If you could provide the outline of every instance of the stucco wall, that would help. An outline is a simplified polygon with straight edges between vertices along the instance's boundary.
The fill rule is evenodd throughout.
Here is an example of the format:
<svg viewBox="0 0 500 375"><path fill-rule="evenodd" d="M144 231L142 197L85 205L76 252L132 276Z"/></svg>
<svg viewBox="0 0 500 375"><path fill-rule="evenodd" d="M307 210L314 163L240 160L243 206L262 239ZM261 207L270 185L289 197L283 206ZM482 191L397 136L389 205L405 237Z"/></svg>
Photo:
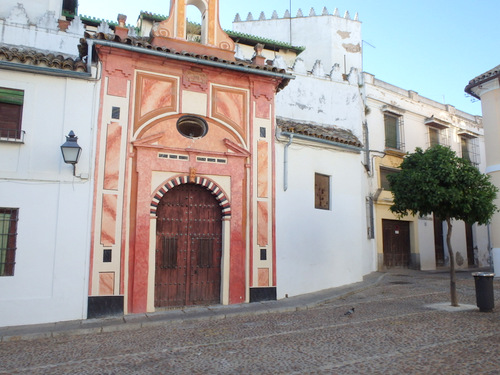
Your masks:
<svg viewBox="0 0 500 375"><path fill-rule="evenodd" d="M19 214L16 257L14 276L0 277L0 326L51 322L85 318L88 281L88 271L90 240L90 214L92 191L92 171L90 166L92 161L94 110L96 98L94 88L97 83L79 79L59 78L23 73L0 71L0 86L25 90L22 128L26 133L23 143L0 142L0 207L19 208ZM73 177L72 166L63 163L60 147L70 130L74 131L83 150L75 172L84 178Z"/></svg>
<svg viewBox="0 0 500 375"><path fill-rule="evenodd" d="M278 143L276 152L277 186L277 200L276 205L278 298L296 295L356 282L362 279L364 262L370 263L373 259L364 253L366 234L365 220L360 220L359 213L365 211L362 187L362 166L360 162L361 154L323 148L317 148L294 142L289 148L288 173L288 190L283 190L284 143ZM315 172L330 176L330 210L314 209L314 176Z"/></svg>
<svg viewBox="0 0 500 375"><path fill-rule="evenodd" d="M304 9L304 17L278 18L263 20L233 22L233 30L235 31L267 38L271 35L273 40L285 42L295 46L307 46L306 50L298 56L305 62L306 66L313 66L316 61L320 60L329 73L334 64L339 64L341 73L349 73L351 68L362 69L361 45L361 23L348 17L329 14L323 16L319 9L311 16L309 10Z"/></svg>

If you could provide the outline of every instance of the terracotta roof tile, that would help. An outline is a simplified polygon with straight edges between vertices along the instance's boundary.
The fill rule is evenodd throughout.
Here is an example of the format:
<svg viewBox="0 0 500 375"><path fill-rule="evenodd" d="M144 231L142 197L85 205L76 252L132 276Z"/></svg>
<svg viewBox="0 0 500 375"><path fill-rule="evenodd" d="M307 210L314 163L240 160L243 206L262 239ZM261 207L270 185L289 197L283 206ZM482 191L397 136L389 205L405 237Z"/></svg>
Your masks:
<svg viewBox="0 0 500 375"><path fill-rule="evenodd" d="M480 75L469 81L469 83L465 88L465 92L479 99L479 98L471 89L481 84L500 77L500 65L499 65L494 68Z"/></svg>
<svg viewBox="0 0 500 375"><path fill-rule="evenodd" d="M50 68L80 72L86 72L87 65L80 60L55 54L32 49L26 49L5 45L0 45L0 61L5 61L37 66L49 67Z"/></svg>
<svg viewBox="0 0 500 375"><path fill-rule="evenodd" d="M120 44L130 45L131 46L164 53L167 55L171 54L176 55L180 55L201 60L217 62L229 66L238 66L247 68L254 71L257 75L259 70L281 74L285 76L278 88L278 91L284 88L293 76L282 69L269 65L259 65L243 60L236 60L234 61L222 59L216 56L206 55L202 55L187 51L177 51L170 48L154 45L149 42L149 37L131 37L129 36L123 39L114 34L95 33L93 34L86 32L85 37L81 39L79 48L82 59L87 49L87 39L96 40L104 40Z"/></svg>
<svg viewBox="0 0 500 375"><path fill-rule="evenodd" d="M362 147L362 144L358 138L349 130L340 128L333 126L325 126L308 122L302 122L285 118L277 117L276 120L277 125L282 131L309 136L315 138L322 139L339 143L357 147Z"/></svg>

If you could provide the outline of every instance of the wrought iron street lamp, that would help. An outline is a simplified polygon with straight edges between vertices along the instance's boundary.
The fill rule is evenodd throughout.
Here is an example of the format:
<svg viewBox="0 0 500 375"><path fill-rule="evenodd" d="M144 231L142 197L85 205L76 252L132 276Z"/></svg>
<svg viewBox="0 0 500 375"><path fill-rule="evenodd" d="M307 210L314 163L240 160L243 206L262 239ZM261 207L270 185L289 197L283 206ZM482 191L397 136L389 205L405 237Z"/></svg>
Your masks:
<svg viewBox="0 0 500 375"><path fill-rule="evenodd" d="M64 144L60 146L63 157L65 163L73 165L73 176L75 176L75 166L78 162L81 152L82 148L78 145L77 141L78 137L76 137L73 131L70 131L68 135Z"/></svg>

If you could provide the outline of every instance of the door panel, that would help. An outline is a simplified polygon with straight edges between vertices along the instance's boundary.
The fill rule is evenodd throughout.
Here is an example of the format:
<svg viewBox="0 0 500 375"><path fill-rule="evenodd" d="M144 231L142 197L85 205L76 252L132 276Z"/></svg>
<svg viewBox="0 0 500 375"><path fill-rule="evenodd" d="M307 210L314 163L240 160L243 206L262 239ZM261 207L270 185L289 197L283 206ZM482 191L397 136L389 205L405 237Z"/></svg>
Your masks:
<svg viewBox="0 0 500 375"><path fill-rule="evenodd" d="M222 233L222 211L217 201L210 192L200 186L192 184L185 184L177 187L165 194L159 204L157 212L157 238L155 288L155 307L176 306L199 304L212 304L220 302L220 293Z"/></svg>
<svg viewBox="0 0 500 375"><path fill-rule="evenodd" d="M410 243L409 222L393 220L382 220L383 232L383 242L384 266L389 267L409 267L411 258L410 247Z"/></svg>

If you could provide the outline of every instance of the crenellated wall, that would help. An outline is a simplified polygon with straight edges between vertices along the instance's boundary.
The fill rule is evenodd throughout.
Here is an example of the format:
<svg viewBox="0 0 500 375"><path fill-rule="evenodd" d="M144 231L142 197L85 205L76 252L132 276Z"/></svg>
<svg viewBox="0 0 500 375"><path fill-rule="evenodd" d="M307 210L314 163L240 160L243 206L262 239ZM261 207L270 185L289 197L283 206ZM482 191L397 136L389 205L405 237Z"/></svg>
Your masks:
<svg viewBox="0 0 500 375"><path fill-rule="evenodd" d="M347 10L342 18L337 8L331 15L325 6L319 16L312 7L308 15L304 15L300 8L295 17L291 17L289 11L285 12L283 18L279 18L276 11L268 20L262 11L258 19L254 19L250 12L245 21L237 14L233 23L233 31L259 36L265 38L272 34L274 40L288 43L295 46L305 46L306 50L299 55L307 68L311 69L318 59L328 72L334 67L339 74L348 74L352 68L362 71L362 49L361 26L357 13L353 20ZM320 39L317 33L310 33L311 29L321 31Z"/></svg>

